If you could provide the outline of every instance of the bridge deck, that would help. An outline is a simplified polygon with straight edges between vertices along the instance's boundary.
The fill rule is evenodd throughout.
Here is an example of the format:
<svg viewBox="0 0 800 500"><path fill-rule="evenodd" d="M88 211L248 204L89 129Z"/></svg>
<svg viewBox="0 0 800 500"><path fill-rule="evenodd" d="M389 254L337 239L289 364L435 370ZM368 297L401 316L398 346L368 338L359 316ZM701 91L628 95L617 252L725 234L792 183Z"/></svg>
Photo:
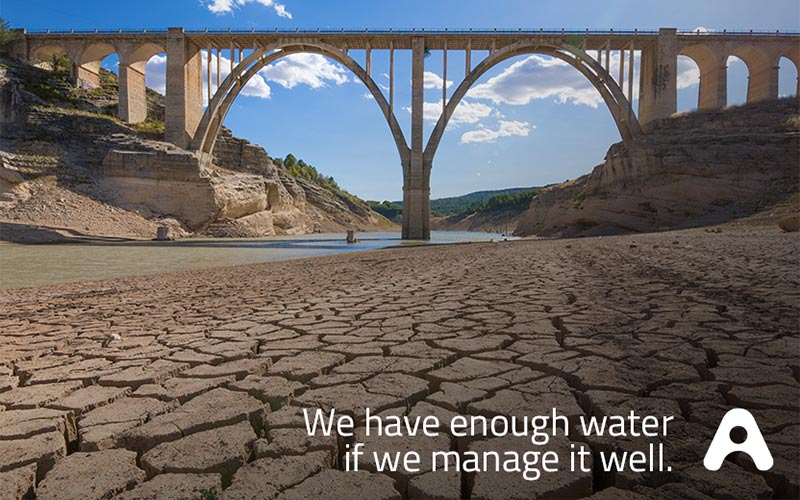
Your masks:
<svg viewBox="0 0 800 500"><path fill-rule="evenodd" d="M412 38L425 36L427 49L440 50L446 46L449 50L484 50L497 49L520 40L547 43L566 41L577 46L582 46L589 50L606 49L617 50L628 49L632 41L638 48L644 48L652 44L658 37L658 31L521 30L401 30L363 30L359 31L331 30L184 30L187 38L202 47L227 48L232 44L239 49L288 41L300 43L315 41L350 49L387 49L410 50ZM96 38L105 42L138 40L157 42L165 40L168 30L152 30L130 31L114 30L98 31L24 32L29 40L49 40L55 42L78 39L83 40ZM682 31L677 34L682 42L694 41L737 42L756 39L761 43L769 41L784 43L798 40L800 33L764 32L713 32L703 33Z"/></svg>

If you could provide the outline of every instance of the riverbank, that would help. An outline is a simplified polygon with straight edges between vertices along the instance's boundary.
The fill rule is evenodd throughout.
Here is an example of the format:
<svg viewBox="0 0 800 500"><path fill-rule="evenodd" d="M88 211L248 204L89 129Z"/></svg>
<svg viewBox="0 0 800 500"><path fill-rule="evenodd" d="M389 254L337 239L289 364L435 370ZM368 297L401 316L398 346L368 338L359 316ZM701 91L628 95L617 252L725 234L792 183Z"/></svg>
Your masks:
<svg viewBox="0 0 800 500"><path fill-rule="evenodd" d="M113 492L134 488L130 498L147 497L146 492L202 487L220 498L249 498L268 489L280 498L314 497L321 484L336 498L358 494L372 498L436 495L440 498L560 497L585 498L604 488L603 498L762 498L798 495L800 442L798 365L800 302L797 234L772 229L713 232L698 230L601 238L500 242L401 248L251 265L0 292L0 441L0 472L1 487L29 488L38 477L38 491ZM525 481L516 473L454 473L385 474L343 472L341 440L306 437L300 407L318 406L356 413L365 406L391 415L543 415L555 407L565 415L626 415L630 411L675 416L663 441L670 473L557 472L539 481ZM776 460L771 472L759 472L743 456L728 461L714 474L702 468L703 455L724 412L733 406L751 409ZM437 439L368 440L366 451L440 447L464 452L484 445L444 435ZM642 444L635 440L586 437L593 454L605 449L635 450ZM490 439L486 444L501 450L509 442ZM88 474L111 467L113 474Z"/></svg>
<svg viewBox="0 0 800 500"><path fill-rule="evenodd" d="M403 241L399 232L357 233L358 243L348 244L344 232L261 238L187 238L169 242L123 240L116 238L83 237L50 244L0 244L0 267L3 271L0 289L26 287L71 282L157 274L183 270L259 263L353 252L400 246L454 243L505 239L501 235L489 233L451 232L434 231L427 242Z"/></svg>

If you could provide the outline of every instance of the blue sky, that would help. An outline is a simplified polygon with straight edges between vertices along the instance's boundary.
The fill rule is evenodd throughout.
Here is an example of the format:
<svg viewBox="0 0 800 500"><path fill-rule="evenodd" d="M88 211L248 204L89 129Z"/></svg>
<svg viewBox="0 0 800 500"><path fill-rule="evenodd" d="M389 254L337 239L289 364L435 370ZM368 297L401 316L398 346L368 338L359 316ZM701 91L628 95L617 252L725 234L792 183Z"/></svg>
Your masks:
<svg viewBox="0 0 800 500"><path fill-rule="evenodd" d="M170 26L249 29L294 28L482 28L655 29L662 27L744 30L800 30L800 4L796 0L670 1L538 1L496 0L490 3L474 0L381 2L357 0L335 1L289 0L187 0L116 2L105 0L0 0L0 15L16 27L32 29L163 28ZM465 99L444 136L432 169L432 197L452 196L477 190L540 185L579 177L601 162L609 146L620 139L612 120L598 96L572 68L560 66L541 56L520 57L491 70ZM402 179L397 151L376 103L365 96L366 88L344 69L319 56L304 56L267 69L236 102L225 122L235 133L265 147L272 156L283 156L290 152L337 179L341 186L366 199L401 199ZM410 127L410 114L402 108L410 103L410 54L396 53L396 114L406 132ZM694 108L697 100L697 75L693 64L680 58L679 112ZM729 61L729 105L744 102L747 74L744 64L732 57ZM425 102L441 102L442 57L436 52L425 62L429 85ZM781 60L781 94L793 93L797 74L790 62ZM457 85L464 72L464 56L451 51L448 58L448 79ZM380 85L388 66L388 53L373 52L373 76ZM163 62L156 56L148 66L148 84L158 88L163 80ZM116 59L111 55L103 65L113 69ZM351 55L363 64L364 55L352 50ZM474 53L473 66L484 54ZM437 110L433 103L427 111L433 116ZM427 121L427 135L433 121Z"/></svg>

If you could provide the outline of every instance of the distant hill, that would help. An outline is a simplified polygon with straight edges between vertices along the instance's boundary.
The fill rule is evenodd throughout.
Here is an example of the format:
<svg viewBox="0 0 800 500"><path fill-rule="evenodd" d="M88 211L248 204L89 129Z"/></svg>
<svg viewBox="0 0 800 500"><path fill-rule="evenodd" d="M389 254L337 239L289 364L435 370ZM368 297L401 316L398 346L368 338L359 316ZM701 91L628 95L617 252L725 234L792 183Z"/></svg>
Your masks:
<svg viewBox="0 0 800 500"><path fill-rule="evenodd" d="M520 215L527 211L535 197L544 187L520 188L472 193L463 197L446 199L441 201L446 201L445 209L456 210L460 208L459 202L464 203L463 199L472 200L464 209L450 213L440 212L434 212L433 225L434 229L447 230L486 231L507 234L515 228Z"/></svg>
<svg viewBox="0 0 800 500"><path fill-rule="evenodd" d="M499 195L514 194L536 189L532 187L524 188L512 188L497 190L480 191L471 193L456 197L451 197L431 200L431 210L434 215L441 216L445 216L474 211L494 197Z"/></svg>
<svg viewBox="0 0 800 500"><path fill-rule="evenodd" d="M491 190L474 192L460 196L436 199L431 200L431 212L434 217L448 217L454 215L464 215L475 212L489 212L509 210L522 211L527 209L534 194L541 188L537 187L529 187L527 188L510 188L498 190ZM370 208L383 215L393 221L402 214L402 201L385 201L381 202L369 201Z"/></svg>

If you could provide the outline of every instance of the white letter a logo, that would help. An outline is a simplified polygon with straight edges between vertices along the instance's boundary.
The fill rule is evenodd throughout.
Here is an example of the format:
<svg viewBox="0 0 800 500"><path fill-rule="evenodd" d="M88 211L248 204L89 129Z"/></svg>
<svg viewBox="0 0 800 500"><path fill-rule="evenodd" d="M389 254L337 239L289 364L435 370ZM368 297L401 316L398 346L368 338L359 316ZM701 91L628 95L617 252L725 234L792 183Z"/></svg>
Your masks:
<svg viewBox="0 0 800 500"><path fill-rule="evenodd" d="M732 409L724 416L717 430L705 456L703 463L706 469L713 471L719 470L727 456L733 452L743 452L749 455L759 470L766 471L773 467L773 458L754 418L750 412L744 409ZM746 432L746 439L740 443L735 443L731 438L731 430L738 427L743 428Z"/></svg>

